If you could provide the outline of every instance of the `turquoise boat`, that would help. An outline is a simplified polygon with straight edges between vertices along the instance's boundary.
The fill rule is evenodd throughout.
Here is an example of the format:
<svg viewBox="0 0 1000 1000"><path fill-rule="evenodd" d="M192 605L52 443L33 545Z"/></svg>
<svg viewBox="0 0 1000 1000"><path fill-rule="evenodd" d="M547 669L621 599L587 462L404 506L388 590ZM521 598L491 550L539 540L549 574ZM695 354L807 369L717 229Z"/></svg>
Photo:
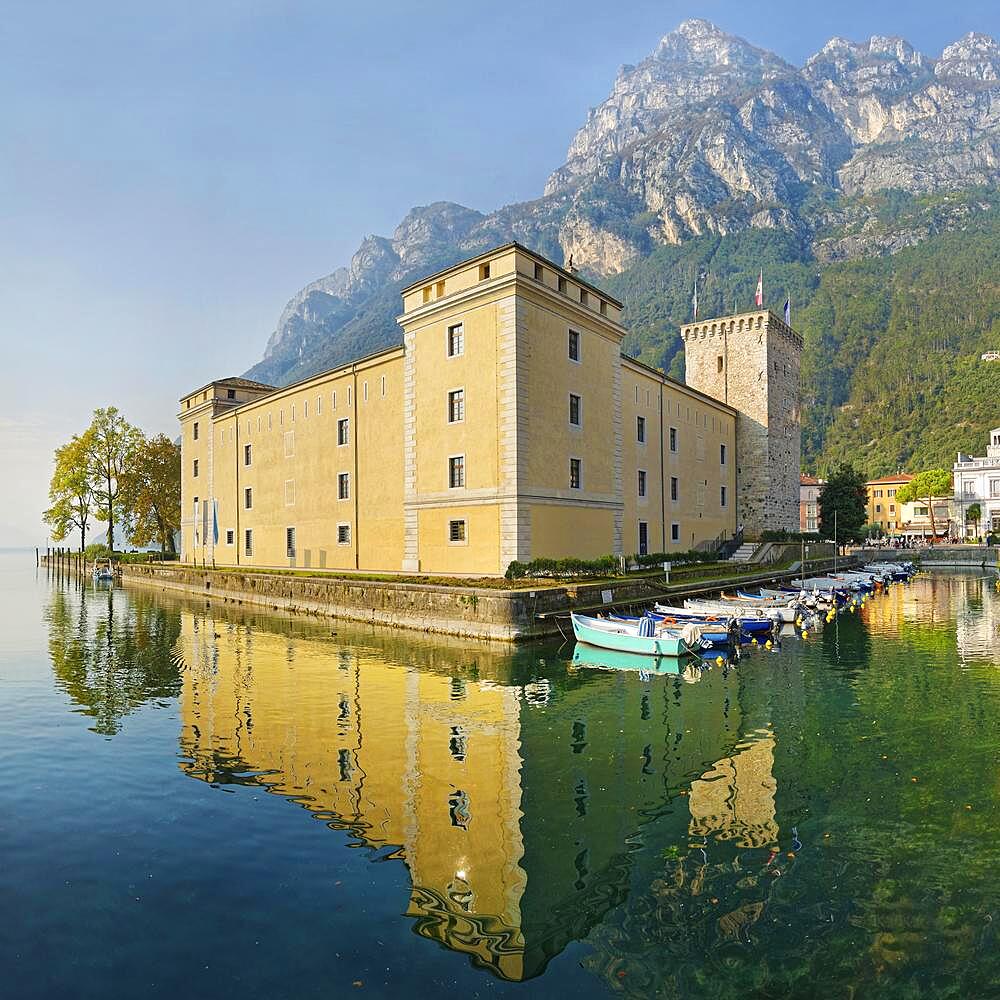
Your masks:
<svg viewBox="0 0 1000 1000"><path fill-rule="evenodd" d="M681 635L668 630L656 629L656 624L649 617L635 626L630 623L590 617L571 613L571 619L575 636L578 641L600 648L651 656L663 656L675 658L694 654L694 650Z"/></svg>

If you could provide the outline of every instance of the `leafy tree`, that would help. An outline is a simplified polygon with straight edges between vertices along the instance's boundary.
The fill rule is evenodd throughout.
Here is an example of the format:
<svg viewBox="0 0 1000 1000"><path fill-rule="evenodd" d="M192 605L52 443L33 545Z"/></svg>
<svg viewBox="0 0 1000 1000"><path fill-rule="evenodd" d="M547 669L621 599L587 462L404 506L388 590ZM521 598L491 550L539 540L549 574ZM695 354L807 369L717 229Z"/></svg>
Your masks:
<svg viewBox="0 0 1000 1000"><path fill-rule="evenodd" d="M89 446L88 432L81 436L74 436L70 442L56 449L55 456L55 466L50 483L49 494L51 505L43 514L43 520L52 527L52 538L59 542L73 530L80 530L80 551L84 552L88 525L92 516L95 498L87 467L87 458Z"/></svg>
<svg viewBox="0 0 1000 1000"><path fill-rule="evenodd" d="M181 460L179 447L163 434L151 438L140 435L136 439L127 467L120 480L120 504L130 515L129 542L140 547L156 539L163 553L175 553L174 532L180 528Z"/></svg>
<svg viewBox="0 0 1000 1000"><path fill-rule="evenodd" d="M898 489L896 495L897 504L918 501L923 501L927 503L930 516L931 536L931 544L933 544L936 534L934 507L934 498L952 497L953 483L951 471L945 469L931 469L917 474L911 481Z"/></svg>
<svg viewBox="0 0 1000 1000"><path fill-rule="evenodd" d="M974 533L977 538L979 534L979 526L982 515L981 505L977 502L972 504L966 509L965 514L966 522L974 525Z"/></svg>
<svg viewBox="0 0 1000 1000"><path fill-rule="evenodd" d="M850 464L844 463L828 475L827 481L821 490L818 499L820 533L823 538L833 538L836 524L836 541L859 541L864 538L867 518L867 496L864 476Z"/></svg>
<svg viewBox="0 0 1000 1000"><path fill-rule="evenodd" d="M116 520L121 520L119 502L122 478L134 453L141 433L129 423L114 406L95 410L92 423L85 436L87 440L87 471L95 501L97 519L108 523L107 542L110 549L114 550Z"/></svg>

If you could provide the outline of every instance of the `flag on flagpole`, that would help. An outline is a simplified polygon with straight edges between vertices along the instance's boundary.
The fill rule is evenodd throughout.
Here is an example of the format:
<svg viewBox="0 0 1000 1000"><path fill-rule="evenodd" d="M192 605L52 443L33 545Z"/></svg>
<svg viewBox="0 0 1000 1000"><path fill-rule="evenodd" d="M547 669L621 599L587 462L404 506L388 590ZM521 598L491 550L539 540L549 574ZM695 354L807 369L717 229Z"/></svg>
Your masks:
<svg viewBox="0 0 1000 1000"><path fill-rule="evenodd" d="M790 326L790 295L786 300L784 304L784 321L786 325Z"/></svg>
<svg viewBox="0 0 1000 1000"><path fill-rule="evenodd" d="M693 320L697 322L698 316L698 289L697 276L694 281L694 286L692 303L693 309Z"/></svg>
<svg viewBox="0 0 1000 1000"><path fill-rule="evenodd" d="M755 295L755 305L759 308L763 308L763 284L762 269L760 272Z"/></svg>

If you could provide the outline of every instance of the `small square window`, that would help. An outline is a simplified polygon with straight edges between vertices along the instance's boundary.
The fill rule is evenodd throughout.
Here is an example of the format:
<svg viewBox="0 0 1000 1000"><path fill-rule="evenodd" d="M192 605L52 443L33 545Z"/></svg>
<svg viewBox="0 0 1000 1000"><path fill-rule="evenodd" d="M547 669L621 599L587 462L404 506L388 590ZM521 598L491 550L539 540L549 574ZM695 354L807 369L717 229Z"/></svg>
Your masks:
<svg viewBox="0 0 1000 1000"><path fill-rule="evenodd" d="M232 529L227 529L225 535L226 541L226 545L230 546L234 545L235 541L235 531Z"/></svg>
<svg viewBox="0 0 1000 1000"><path fill-rule="evenodd" d="M641 499L646 496L647 484L647 474L645 470L638 470L638 495Z"/></svg>
<svg viewBox="0 0 1000 1000"><path fill-rule="evenodd" d="M462 543L467 542L466 521L463 519L449 521L449 542L454 543Z"/></svg>
<svg viewBox="0 0 1000 1000"><path fill-rule="evenodd" d="M447 337L447 353L449 357L461 356L464 352L464 328L463 324L456 324L448 328Z"/></svg>
<svg viewBox="0 0 1000 1000"><path fill-rule="evenodd" d="M227 389L227 399L232 400L236 399L236 393L234 389Z"/></svg>
<svg viewBox="0 0 1000 1000"><path fill-rule="evenodd" d="M464 421L464 389L457 389L448 392L448 422L452 423Z"/></svg>
<svg viewBox="0 0 1000 1000"><path fill-rule="evenodd" d="M346 500L350 498L350 474L346 472L338 473L338 500Z"/></svg>
<svg viewBox="0 0 1000 1000"><path fill-rule="evenodd" d="M569 484L571 489L582 489L582 461L577 458L571 458L569 463L570 469Z"/></svg>
<svg viewBox="0 0 1000 1000"><path fill-rule="evenodd" d="M449 488L461 488L465 486L465 459L463 454L459 456L453 456L448 459L449 465Z"/></svg>
<svg viewBox="0 0 1000 1000"><path fill-rule="evenodd" d="M638 443L645 443L646 437L646 419L642 416L637 416L637 439Z"/></svg>
<svg viewBox="0 0 1000 1000"><path fill-rule="evenodd" d="M350 525L346 523L340 523L337 527L337 543L340 545L350 545L351 537Z"/></svg>
<svg viewBox="0 0 1000 1000"><path fill-rule="evenodd" d="M252 529L246 529L244 535L244 550L246 556L253 556L253 533Z"/></svg>
<svg viewBox="0 0 1000 1000"><path fill-rule="evenodd" d="M349 426L349 418L340 418L337 423L337 440L338 446L345 446L349 444L350 437Z"/></svg>
<svg viewBox="0 0 1000 1000"><path fill-rule="evenodd" d="M578 331L573 330L569 330L568 335L568 356L570 360L580 362L580 335Z"/></svg>
<svg viewBox="0 0 1000 1000"><path fill-rule="evenodd" d="M569 396L569 424L576 426L581 426L581 396L571 393Z"/></svg>
<svg viewBox="0 0 1000 1000"><path fill-rule="evenodd" d="M288 558L294 558L296 554L296 529L293 527L286 527L286 553Z"/></svg>

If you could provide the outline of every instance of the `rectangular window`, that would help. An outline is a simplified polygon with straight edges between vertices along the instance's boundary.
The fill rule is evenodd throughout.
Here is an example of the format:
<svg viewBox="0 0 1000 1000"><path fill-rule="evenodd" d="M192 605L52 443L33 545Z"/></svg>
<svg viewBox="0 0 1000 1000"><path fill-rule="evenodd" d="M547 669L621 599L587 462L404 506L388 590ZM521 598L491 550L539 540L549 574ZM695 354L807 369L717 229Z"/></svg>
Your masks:
<svg viewBox="0 0 1000 1000"><path fill-rule="evenodd" d="M673 427L669 427L669 451L676 453L678 450L678 436L677 429Z"/></svg>
<svg viewBox="0 0 1000 1000"><path fill-rule="evenodd" d="M647 474L645 470L638 470L638 496L641 498L646 496Z"/></svg>
<svg viewBox="0 0 1000 1000"><path fill-rule="evenodd" d="M582 489L582 461L577 458L571 458L569 462L570 471L569 480L570 489Z"/></svg>
<svg viewBox="0 0 1000 1000"><path fill-rule="evenodd" d="M895 513L895 506L896 505L893 504L889 505L889 513Z"/></svg>
<svg viewBox="0 0 1000 1000"><path fill-rule="evenodd" d="M449 476L449 488L460 488L465 486L465 459L463 454L458 456L453 456L448 458Z"/></svg>
<svg viewBox="0 0 1000 1000"><path fill-rule="evenodd" d="M721 486L720 491L720 504L724 509L727 505L727 486Z"/></svg>
<svg viewBox="0 0 1000 1000"><path fill-rule="evenodd" d="M557 285L558 283L558 292L565 294L567 290L567 283L565 278L559 275Z"/></svg>
<svg viewBox="0 0 1000 1000"><path fill-rule="evenodd" d="M875 512L877 513L881 513L882 509L882 505L880 504L876 504L875 507Z"/></svg>
<svg viewBox="0 0 1000 1000"><path fill-rule="evenodd" d="M244 466L252 466L252 445L247 443L244 447Z"/></svg>
<svg viewBox="0 0 1000 1000"><path fill-rule="evenodd" d="M246 529L244 533L244 550L246 556L253 556L253 529Z"/></svg>
<svg viewBox="0 0 1000 1000"><path fill-rule="evenodd" d="M225 534L226 540L226 545L230 546L234 545L235 541L235 531L232 529L227 529Z"/></svg>
<svg viewBox="0 0 1000 1000"><path fill-rule="evenodd" d="M671 543L677 543L680 541L680 524L674 521L671 525Z"/></svg>
<svg viewBox="0 0 1000 1000"><path fill-rule="evenodd" d="M322 396L317 396L316 401L316 415L318 416L322 414Z"/></svg>
<svg viewBox="0 0 1000 1000"><path fill-rule="evenodd" d="M337 526L337 543L340 545L349 545L351 540L350 529L350 525L347 523L339 523Z"/></svg>
<svg viewBox="0 0 1000 1000"><path fill-rule="evenodd" d="M293 527L286 527L286 553L288 558L294 558L296 554L296 529Z"/></svg>
<svg viewBox="0 0 1000 1000"><path fill-rule="evenodd" d="M253 491L251 487L245 487L244 492L244 510L250 510L253 506Z"/></svg>
<svg viewBox="0 0 1000 1000"><path fill-rule="evenodd" d="M584 289L581 288L580 293L580 304L587 307L589 300L588 292Z"/></svg>
<svg viewBox="0 0 1000 1000"><path fill-rule="evenodd" d="M267 415L267 423L268 431L272 431L272 414L269 412Z"/></svg>
<svg viewBox="0 0 1000 1000"><path fill-rule="evenodd" d="M726 446L724 443L720 445L720 464L724 466L726 465L727 456L726 453Z"/></svg>
<svg viewBox="0 0 1000 1000"><path fill-rule="evenodd" d="M197 478L199 474L199 460L194 458L193 463L193 477Z"/></svg>
<svg viewBox="0 0 1000 1000"><path fill-rule="evenodd" d="M447 353L448 357L452 357L461 356L464 352L464 328L463 324L456 324L448 328L447 335Z"/></svg>
<svg viewBox="0 0 1000 1000"><path fill-rule="evenodd" d="M717 356L717 373L722 373L724 368L723 356L719 355L721 356Z"/></svg>
<svg viewBox="0 0 1000 1000"><path fill-rule="evenodd" d="M380 386L381 390L381 396L384 398L386 395L386 378L383 374L381 377L381 382Z"/></svg>
<svg viewBox="0 0 1000 1000"><path fill-rule="evenodd" d="M295 422L296 416L295 417L296 411L296 404L293 402L290 409L290 418L291 422Z"/></svg>
<svg viewBox="0 0 1000 1000"><path fill-rule="evenodd" d="M638 555L648 555L648 522L638 521Z"/></svg>
<svg viewBox="0 0 1000 1000"><path fill-rule="evenodd" d="M1000 496L1000 479L993 479L990 483L991 496L996 497Z"/></svg>
<svg viewBox="0 0 1000 1000"><path fill-rule="evenodd" d="M308 406L308 400L304 400L303 405L303 415L304 419L308 419L308 413L309 415Z"/></svg>
<svg viewBox="0 0 1000 1000"><path fill-rule="evenodd" d="M437 281L436 286L435 293L436 297L442 297L445 293L445 281Z"/></svg>
<svg viewBox="0 0 1000 1000"><path fill-rule="evenodd" d="M450 543L465 543L467 540L466 521L463 519L449 520L449 537L448 539Z"/></svg>
<svg viewBox="0 0 1000 1000"><path fill-rule="evenodd" d="M569 330L568 335L568 356L570 360L580 362L580 335L578 331L573 330Z"/></svg>
<svg viewBox="0 0 1000 1000"><path fill-rule="evenodd" d="M337 440L338 446L345 446L349 444L350 437L349 428L349 418L340 418L337 423Z"/></svg>
<svg viewBox="0 0 1000 1000"><path fill-rule="evenodd" d="M540 282L544 281L544 270L542 265L538 263L534 263L534 276L535 280Z"/></svg>
<svg viewBox="0 0 1000 1000"><path fill-rule="evenodd" d="M423 303L428 303L431 299L432 287L429 285L422 288L422 299Z"/></svg>
<svg viewBox="0 0 1000 1000"><path fill-rule="evenodd" d="M453 390L448 393L448 422L452 423L464 421L464 389L459 389Z"/></svg>
<svg viewBox="0 0 1000 1000"><path fill-rule="evenodd" d="M294 431L288 431L284 433L284 454L286 458L294 456Z"/></svg>
<svg viewBox="0 0 1000 1000"><path fill-rule="evenodd" d="M570 393L569 396L569 424L576 426L581 426L581 399L579 395Z"/></svg>
<svg viewBox="0 0 1000 1000"><path fill-rule="evenodd" d="M295 485L294 480L285 480L285 505L288 506L294 505L295 501Z"/></svg>
<svg viewBox="0 0 1000 1000"><path fill-rule="evenodd" d="M336 411L337 405L337 393L334 389L331 394L331 408Z"/></svg>
<svg viewBox="0 0 1000 1000"><path fill-rule="evenodd" d="M347 472L342 472L338 474L338 500L346 500L350 498L350 474Z"/></svg>
<svg viewBox="0 0 1000 1000"><path fill-rule="evenodd" d="M670 479L670 499L675 502L678 501L679 495L679 481L678 477L672 476Z"/></svg>
<svg viewBox="0 0 1000 1000"><path fill-rule="evenodd" d="M646 419L642 416L637 416L637 441L640 443L645 443L646 437Z"/></svg>
<svg viewBox="0 0 1000 1000"><path fill-rule="evenodd" d="M599 311L602 316L607 316L607 303L603 298L600 302L600 306Z"/></svg>
<svg viewBox="0 0 1000 1000"><path fill-rule="evenodd" d="M193 440L199 440L199 422L195 421L193 424Z"/></svg>
<svg viewBox="0 0 1000 1000"><path fill-rule="evenodd" d="M490 278L491 274L491 268L490 263L480 264L479 271L479 280L486 280Z"/></svg>
<svg viewBox="0 0 1000 1000"><path fill-rule="evenodd" d="M364 379L363 384L363 401L368 402L368 381Z"/></svg>

